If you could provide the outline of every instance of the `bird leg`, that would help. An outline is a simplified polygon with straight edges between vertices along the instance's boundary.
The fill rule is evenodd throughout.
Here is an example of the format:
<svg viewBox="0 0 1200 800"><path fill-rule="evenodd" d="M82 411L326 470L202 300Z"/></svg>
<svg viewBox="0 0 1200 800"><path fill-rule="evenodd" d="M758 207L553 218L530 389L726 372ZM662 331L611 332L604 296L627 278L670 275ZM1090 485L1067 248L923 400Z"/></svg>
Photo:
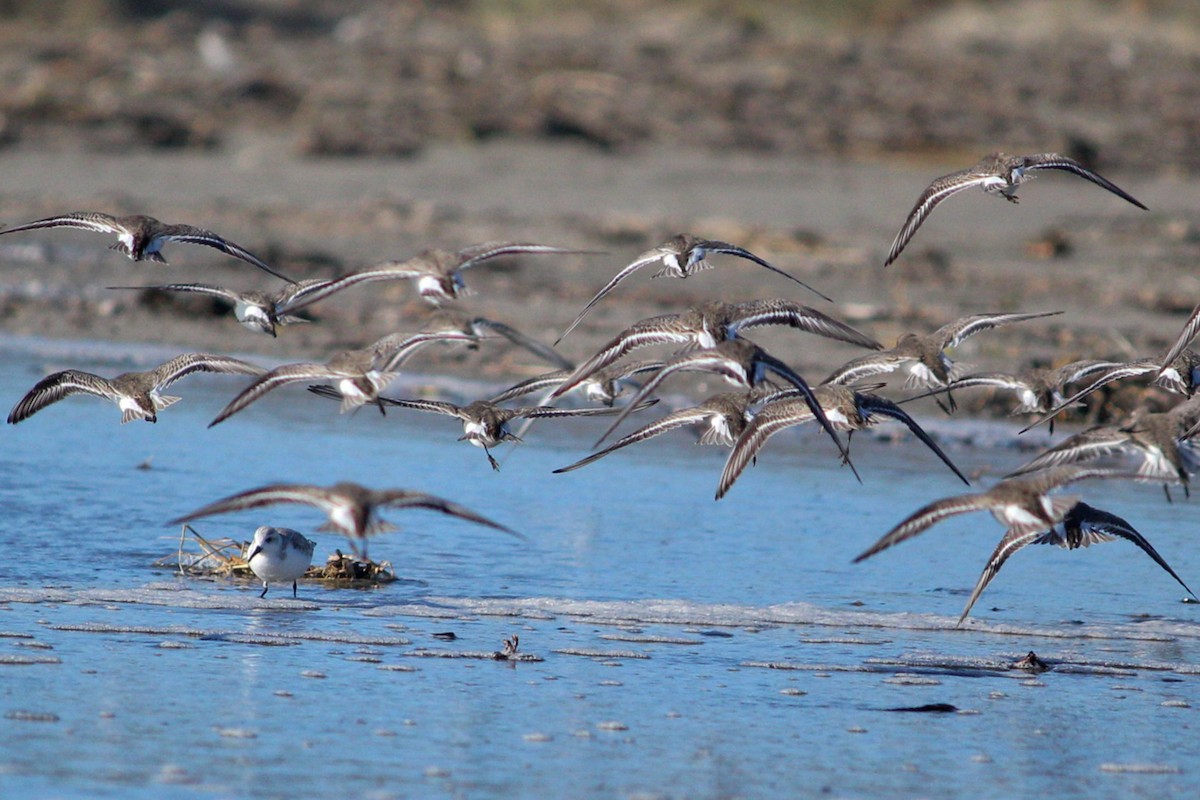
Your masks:
<svg viewBox="0 0 1200 800"><path fill-rule="evenodd" d="M495 472L500 470L500 464L494 457L486 446L484 446L484 450L489 462Z"/></svg>
<svg viewBox="0 0 1200 800"><path fill-rule="evenodd" d="M267 593L268 589L268 584L265 580L263 583L263 590L260 595L260 599L265 597Z"/></svg>
<svg viewBox="0 0 1200 800"><path fill-rule="evenodd" d="M298 595L297 582L295 579L293 582L293 595L294 599L296 599Z"/></svg>

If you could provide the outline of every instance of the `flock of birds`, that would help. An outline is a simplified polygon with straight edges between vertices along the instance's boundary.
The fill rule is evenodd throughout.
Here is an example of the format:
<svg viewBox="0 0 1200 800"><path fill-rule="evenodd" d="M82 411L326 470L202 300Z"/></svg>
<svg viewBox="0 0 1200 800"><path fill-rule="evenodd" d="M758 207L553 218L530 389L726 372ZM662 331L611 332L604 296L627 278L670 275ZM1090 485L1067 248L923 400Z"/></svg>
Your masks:
<svg viewBox="0 0 1200 800"><path fill-rule="evenodd" d="M1162 482L1169 502L1171 483L1187 488L1198 461L1188 440L1200 427L1200 357L1187 346L1200 330L1199 305L1166 357L1121 362L1091 359L1020 374L985 372L964 375L946 353L968 337L1003 326L1044 318L1061 312L974 314L927 333L906 333L890 348L823 311L783 298L734 303L714 301L636 322L616 334L582 364L571 363L552 347L499 322L441 307L467 293L464 271L502 256L575 254L590 252L522 242L487 243L457 251L432 250L330 279L290 280L245 249L204 228L163 224L154 218L86 212L65 214L1 230L0 235L45 228L66 227L117 235L113 248L134 260L167 263L161 248L170 241L209 246L265 271L285 282L274 292L238 291L198 282L116 287L205 294L229 301L237 321L251 330L277 337L279 327L309 321L299 313L330 296L363 284L404 279L440 311L418 332L387 335L365 348L340 352L327 361L288 364L269 371L236 358L189 352L147 371L104 377L78 370L59 371L40 380L12 409L7 422L16 424L69 395L88 394L114 401L125 421L156 421L158 413L180 399L161 392L195 371L252 376L252 380L209 423L216 426L282 385L305 382L316 395L339 401L342 413L361 407L404 408L454 417L463 424L463 439L483 449L493 469L500 468L490 449L521 438L514 421L566 416L613 415L589 456L554 472L574 471L629 446L686 426L700 428L700 443L730 447L715 496L723 497L775 433L814 420L831 439L842 462L858 476L848 448L852 434L886 419L899 421L966 485L971 482L900 404L915 397L933 396L948 413L955 409L954 393L982 386L1015 393L1014 414L1036 414L1040 425L1112 381L1142 376L1186 398L1168 412L1137 410L1118 423L1089 428L1046 450L985 491L938 500L914 512L854 560L862 561L955 515L988 509L1005 529L959 619L959 624L1010 555L1028 544L1051 544L1074 549L1119 537L1132 542L1194 595L1150 543L1127 520L1054 491L1080 480L1105 478ZM276 484L234 494L176 518L173 523L282 503L308 504L326 513L326 529L346 534L356 555L366 558L367 538L394 527L379 517L384 508L425 508L518 536L516 532L458 504L429 494L401 489L376 490L345 481L334 485ZM467 404L382 396L408 358L434 342L474 345L501 337L554 366L553 370ZM973 167L938 178L923 192L896 236L884 266L896 260L935 207L957 192L976 186L1016 204L1018 186L1039 170L1065 171L1087 180L1142 209L1144 204L1072 158L1049 153L1029 156L989 155ZM743 247L681 233L634 259L598 290L554 345L574 330L592 308L629 276L647 267L659 267L654 276L686 278L714 266L713 255L733 256L764 268L829 301L825 295ZM868 350L812 385L796 369L743 336L745 330L778 325ZM262 525L245 554L266 593L270 583L292 581L292 589L312 560L313 543L296 531ZM715 372L736 388L657 418L603 447L630 414L652 408L662 382L679 372ZM880 394L885 382L869 382L894 373L904 376L904 388L923 392L897 401ZM629 361L629 353L652 345L676 350L659 360ZM549 405L570 392L581 394L585 405ZM528 405L509 405L530 395L540 398Z"/></svg>

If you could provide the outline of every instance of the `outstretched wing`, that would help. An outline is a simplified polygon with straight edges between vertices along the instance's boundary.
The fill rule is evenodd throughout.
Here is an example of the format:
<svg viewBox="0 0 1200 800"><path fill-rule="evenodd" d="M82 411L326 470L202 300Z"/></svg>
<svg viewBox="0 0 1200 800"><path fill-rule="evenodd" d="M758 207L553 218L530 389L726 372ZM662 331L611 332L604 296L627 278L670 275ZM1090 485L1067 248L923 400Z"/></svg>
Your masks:
<svg viewBox="0 0 1200 800"><path fill-rule="evenodd" d="M877 415L886 416L900 421L906 425L915 436L919 439L943 461L966 485L970 485L969 480L916 421L895 403L885 398L873 395L859 394L856 399L860 412L868 419Z"/></svg>
<svg viewBox="0 0 1200 800"><path fill-rule="evenodd" d="M1036 531L1031 532L1014 529L1009 529L1005 534L993 552L979 577L970 597L958 621L959 626L965 620L976 601L1009 557L1020 549L1029 544L1038 542L1039 537L1045 535Z"/></svg>
<svg viewBox="0 0 1200 800"><path fill-rule="evenodd" d="M104 233L111 233L124 234L129 232L117 222L116 217L100 212L72 212L0 230L0 234L55 227L69 227Z"/></svg>
<svg viewBox="0 0 1200 800"><path fill-rule="evenodd" d="M251 375L262 375L267 371L263 368L238 359L226 356L201 353L187 353L176 357L156 368L151 374L157 389L165 388L182 378L195 372L204 372Z"/></svg>
<svg viewBox="0 0 1200 800"><path fill-rule="evenodd" d="M214 502L173 520L169 524L174 525L213 515L256 508L281 503L290 503L310 505L329 513L338 507L332 492L324 488L302 484L275 484L239 493Z"/></svg>
<svg viewBox="0 0 1200 800"><path fill-rule="evenodd" d="M167 240L207 246L244 261L281 279L293 283L292 279L275 270L249 251L209 230L189 225L163 225L157 235Z"/></svg>
<svg viewBox="0 0 1200 800"><path fill-rule="evenodd" d="M973 315L959 319L940 328L933 333L933 338L940 342L942 349L955 347L972 335L1004 325L1045 317L1061 315L1063 311L1019 313L985 313Z"/></svg>
<svg viewBox="0 0 1200 800"><path fill-rule="evenodd" d="M711 411L696 407L673 412L658 420L654 421L623 437L608 447L594 453L568 466L554 470L555 474L565 473L587 465L617 450L690 424L698 424L705 421L712 415Z"/></svg>
<svg viewBox="0 0 1200 800"><path fill-rule="evenodd" d="M742 329L767 325L784 325L810 333L876 350L884 349L882 344L848 325L817 310L794 302L780 299L760 300L737 304L734 323L730 327L736 332Z"/></svg>
<svg viewBox="0 0 1200 800"><path fill-rule="evenodd" d="M736 256L753 262L800 285L827 301L832 302L829 297L787 272L778 268L746 249L724 241L708 240L703 240L696 245L710 251Z"/></svg>
<svg viewBox="0 0 1200 800"><path fill-rule="evenodd" d="M814 419L814 413L803 397L776 401L766 405L749 421L736 441L724 465L714 497L719 500L726 494L743 471L754 460L771 436L785 429Z"/></svg>
<svg viewBox="0 0 1200 800"><path fill-rule="evenodd" d="M988 509L992 502L986 494L970 494L951 497L933 502L918 510L882 537L873 545L854 559L854 563L860 562L887 548L919 535L934 525L952 516Z"/></svg>
<svg viewBox="0 0 1200 800"><path fill-rule="evenodd" d="M556 345L574 330L595 304L611 291L623 280L634 272L643 267L661 260L664 254L663 248L656 248L642 254L620 271L594 295L567 328L554 343Z"/></svg>
<svg viewBox="0 0 1200 800"><path fill-rule="evenodd" d="M501 531L520 539L525 540L524 536L508 527L495 522L461 505L430 494L405 490L395 489L371 492L371 500L377 506L385 506L397 508L423 508L437 511Z"/></svg>
<svg viewBox="0 0 1200 800"><path fill-rule="evenodd" d="M1086 168L1076 160L1057 153L1045 153L1027 156L1023 160L1025 170L1049 169L1068 172L1090 181L1143 210L1148 210L1145 205L1111 182L1094 172Z"/></svg>
<svg viewBox="0 0 1200 800"><path fill-rule="evenodd" d="M119 397L109 380L93 374L76 370L67 370L54 373L38 381L26 395L16 403L7 418L8 424L16 424L31 416L47 406L73 394L84 393L115 400Z"/></svg>
<svg viewBox="0 0 1200 800"><path fill-rule="evenodd" d="M1003 180L994 174L977 172L973 167L936 178L920 196L894 239L884 264L885 267L891 264L907 245L915 233L936 206L954 194L970 187L991 184L1002 184Z"/></svg>
<svg viewBox="0 0 1200 800"><path fill-rule="evenodd" d="M326 365L313 363L299 363L282 366L264 375L252 383L225 406L209 424L210 428L218 424L262 397L271 391L287 384L302 381L334 380L346 376Z"/></svg>

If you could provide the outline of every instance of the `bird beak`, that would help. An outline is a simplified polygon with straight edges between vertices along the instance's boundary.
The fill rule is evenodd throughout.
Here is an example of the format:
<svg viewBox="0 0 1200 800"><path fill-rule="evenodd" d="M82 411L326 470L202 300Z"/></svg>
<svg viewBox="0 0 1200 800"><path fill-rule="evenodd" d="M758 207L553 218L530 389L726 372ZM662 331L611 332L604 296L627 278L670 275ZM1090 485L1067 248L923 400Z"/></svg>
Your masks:
<svg viewBox="0 0 1200 800"><path fill-rule="evenodd" d="M248 562L252 561L255 556L262 552L262 546L255 546L246 559L247 563Z"/></svg>

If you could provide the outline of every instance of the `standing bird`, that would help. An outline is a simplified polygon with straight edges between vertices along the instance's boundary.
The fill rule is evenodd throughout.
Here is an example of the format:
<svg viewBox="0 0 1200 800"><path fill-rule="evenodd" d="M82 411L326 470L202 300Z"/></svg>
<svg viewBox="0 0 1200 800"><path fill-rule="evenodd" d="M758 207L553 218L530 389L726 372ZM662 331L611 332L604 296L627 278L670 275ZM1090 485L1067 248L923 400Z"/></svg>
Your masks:
<svg viewBox="0 0 1200 800"><path fill-rule="evenodd" d="M293 306L291 310L298 310L352 286L379 281L403 279L415 280L418 293L426 300L435 305L458 298L469 291L461 274L464 270L496 257L523 254L580 254L590 252L539 244L510 242L489 242L454 251L435 249L426 250L407 260L385 262L370 268L335 278L320 290L307 297L304 301Z"/></svg>
<svg viewBox="0 0 1200 800"><path fill-rule="evenodd" d="M1054 545L1071 550L1121 538L1133 543L1176 580L1193 598L1197 597L1148 541L1124 519L1080 501L1076 503L1058 524L1043 532L1019 532L1008 530L993 552L979 578L958 623L962 623L981 594L1009 557L1028 544Z"/></svg>
<svg viewBox="0 0 1200 800"><path fill-rule="evenodd" d="M834 384L822 384L813 388L813 393L834 429L848 431L848 435L876 424L880 417L889 417L903 423L969 487L970 482L926 432L905 412L893 402L883 397ZM716 493L716 499L721 499L770 438L784 429L812 420L814 415L806 400L784 391L785 397L767 402L751 418L737 439L723 469Z"/></svg>
<svg viewBox="0 0 1200 800"><path fill-rule="evenodd" d="M73 394L84 393L111 400L122 412L122 424L139 419L153 423L157 421L157 412L179 401L179 397L161 395L161 391L180 379L195 372L259 375L265 372L262 368L231 357L198 353L181 355L151 370L122 373L111 379L78 370L67 370L54 373L42 379L14 406L7 419L9 425L21 422L47 406Z"/></svg>
<svg viewBox="0 0 1200 800"><path fill-rule="evenodd" d="M831 299L792 275L774 266L746 249L727 242L699 238L687 233L674 236L661 245L642 253L613 277L586 305L555 343L559 343L579 324L590 309L623 280L641 268L657 263L663 266L652 278L668 276L684 279L698 272L710 269L714 266L707 258L710 253L733 255L753 262L791 280L828 301Z"/></svg>
<svg viewBox="0 0 1200 800"><path fill-rule="evenodd" d="M308 279L287 284L274 292L266 292L255 290L241 292L209 284L193 283L135 286L112 286L108 289L195 293L221 298L233 304L234 315L237 321L250 330L277 336L277 326L309 322L309 320L290 313L290 306L328 283L328 279Z"/></svg>
<svg viewBox="0 0 1200 800"><path fill-rule="evenodd" d="M251 570L264 584L260 598L266 595L271 581L292 581L293 597L297 597L297 580L304 575L312 561L315 543L293 529L261 526L256 531L247 549L246 560Z"/></svg>
<svg viewBox="0 0 1200 800"><path fill-rule="evenodd" d="M1020 184L1034 177L1031 173L1040 170L1056 170L1069 172L1090 181L1143 210L1147 207L1114 184L1069 157L1055 153L1047 153L1024 156L1011 156L1001 153L993 153L983 158L975 166L936 178L920 196L894 240L884 265L888 266L896 259L928 216L937 205L952 195L967 188L978 187L988 194L998 194L1014 204L1018 202L1016 191Z"/></svg>
<svg viewBox="0 0 1200 800"><path fill-rule="evenodd" d="M520 538L525 537L460 505L429 494L399 489L373 490L351 482L340 482L328 488L304 484L275 484L236 494L214 502L168 523L174 525L212 515L245 510L282 503L311 505L328 514L328 522L318 529L340 532L348 536L354 555L366 560L366 541L368 537L396 529L394 525L380 519L378 513L381 508L426 508L493 528Z"/></svg>
<svg viewBox="0 0 1200 800"><path fill-rule="evenodd" d="M290 278L276 271L252 253L209 230L182 224L166 224L152 217L140 215L118 217L99 212L73 212L1 230L0 235L44 228L67 227L118 235L118 241L109 248L124 254L134 261L149 261L166 264L167 260L161 253L162 247L168 240L208 246L251 264L285 281L292 282Z"/></svg>
<svg viewBox="0 0 1200 800"><path fill-rule="evenodd" d="M956 496L936 501L921 508L882 537L873 545L853 560L858 563L885 549L916 536L942 521L956 515L987 510L1006 528L1005 539L1033 536L1050 530L1060 523L1080 501L1077 496L1050 496L1050 492L1071 483L1088 478L1131 478L1130 474L1116 471L1075 466L1057 466L1026 476L1006 478L985 492ZM971 598L958 623L965 618L977 596Z"/></svg>
<svg viewBox="0 0 1200 800"><path fill-rule="evenodd" d="M1061 314L1061 311L1036 313L983 313L962 318L941 327L930 334L905 333L898 338L895 347L852 360L833 372L821 383L850 385L872 376L893 372L905 366L907 372L904 388L920 387L946 389L955 376L955 367L944 351L957 346L965 339L977 333L1012 323ZM955 407L952 396L947 392L949 408Z"/></svg>
<svg viewBox="0 0 1200 800"><path fill-rule="evenodd" d="M213 427L275 389L294 382L327 380L335 381L336 391L342 399L341 414L369 403L375 403L384 414L384 406L378 399L378 392L396 378L398 368L417 350L434 341L471 341L472 337L462 334L439 333L435 334L418 333L412 335L392 334L382 338L367 348L339 352L323 364L306 362L284 365L268 372L252 383L225 406L207 427Z"/></svg>
<svg viewBox="0 0 1200 800"><path fill-rule="evenodd" d="M881 344L850 326L812 308L782 299L752 301L734 304L712 301L688 309L683 312L660 315L639 321L614 337L595 354L576 369L549 397L555 398L564 394L596 372L613 363L634 349L652 345L675 344L685 347L711 348L722 342L736 339L743 329L772 325L783 326L872 349L882 349Z"/></svg>

